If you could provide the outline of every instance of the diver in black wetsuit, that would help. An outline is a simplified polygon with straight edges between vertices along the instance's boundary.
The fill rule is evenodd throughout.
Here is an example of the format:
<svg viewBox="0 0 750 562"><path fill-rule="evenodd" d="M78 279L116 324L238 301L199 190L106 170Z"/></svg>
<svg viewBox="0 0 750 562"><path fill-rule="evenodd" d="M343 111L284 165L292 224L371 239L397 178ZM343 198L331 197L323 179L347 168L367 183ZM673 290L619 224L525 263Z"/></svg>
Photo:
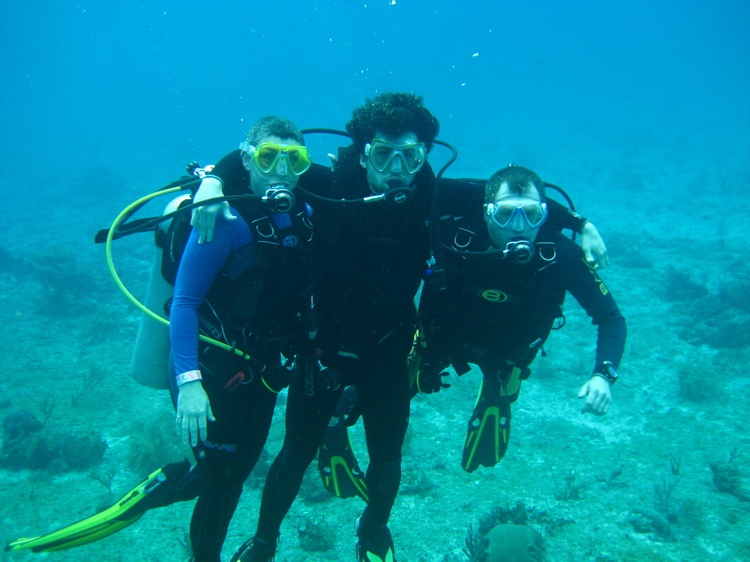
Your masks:
<svg viewBox="0 0 750 562"><path fill-rule="evenodd" d="M451 362L460 375L468 370L468 363L478 364L483 374L482 388L469 424L463 454L462 468L472 473L479 465L494 466L506 451L510 431L511 405L518 397L521 381L530 375L529 366L545 342L556 321L563 319L562 306L566 292L570 292L583 307L598 327L597 350L592 374L578 395L586 400L582 411L602 415L607 412L626 337L625 322L609 290L593 268L586 264L582 250L573 242L545 223L548 215L544 184L536 174L524 168L512 166L495 173L484 188L484 214L476 198L483 191L461 192L456 185L449 207L453 214L443 216L441 233L448 275L447 292L443 295L427 284L419 308L425 342L423 363L418 377L421 391L434 392L443 387L444 368Z"/></svg>

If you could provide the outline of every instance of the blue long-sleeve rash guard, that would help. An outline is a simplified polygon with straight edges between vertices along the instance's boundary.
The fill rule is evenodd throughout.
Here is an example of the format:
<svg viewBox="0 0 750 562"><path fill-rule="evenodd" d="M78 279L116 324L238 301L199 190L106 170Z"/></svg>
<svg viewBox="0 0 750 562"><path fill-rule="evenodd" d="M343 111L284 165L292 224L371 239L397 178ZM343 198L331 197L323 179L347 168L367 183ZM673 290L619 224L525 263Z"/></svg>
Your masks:
<svg viewBox="0 0 750 562"><path fill-rule="evenodd" d="M209 291L211 286L234 252L253 242L251 231L244 219L240 217L238 212L232 209L232 214L238 217L236 221L228 221L219 217L216 223L213 239L210 243L198 244L198 233L194 229L190 235L177 274L170 316L170 341L176 375L199 369L198 358L198 339L199 333L198 310ZM255 251L249 251L247 256L251 261Z"/></svg>

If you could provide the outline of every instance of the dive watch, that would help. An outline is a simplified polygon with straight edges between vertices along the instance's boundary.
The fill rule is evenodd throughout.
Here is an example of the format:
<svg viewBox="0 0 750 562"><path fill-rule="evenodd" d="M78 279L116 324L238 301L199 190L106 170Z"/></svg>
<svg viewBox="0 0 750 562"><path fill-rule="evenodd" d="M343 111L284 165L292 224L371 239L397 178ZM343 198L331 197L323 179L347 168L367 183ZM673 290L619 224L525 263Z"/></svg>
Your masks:
<svg viewBox="0 0 750 562"><path fill-rule="evenodd" d="M614 384L619 378L619 374L613 363L609 361L604 361L600 367L595 370L593 374L601 377L608 381L610 384Z"/></svg>

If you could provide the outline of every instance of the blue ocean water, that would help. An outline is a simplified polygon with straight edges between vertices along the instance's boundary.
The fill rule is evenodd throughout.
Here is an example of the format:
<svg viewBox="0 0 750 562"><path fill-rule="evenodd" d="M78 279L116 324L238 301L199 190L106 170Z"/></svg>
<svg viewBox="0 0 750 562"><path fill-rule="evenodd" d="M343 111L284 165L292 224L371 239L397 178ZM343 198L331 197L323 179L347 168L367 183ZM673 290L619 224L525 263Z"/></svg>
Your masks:
<svg viewBox="0 0 750 562"><path fill-rule="evenodd" d="M201 2L24 2L9 0L2 15L2 93L0 109L6 133L0 141L6 169L41 169L68 176L87 166L179 166L187 159L216 159L235 144L249 124L260 115L281 113L304 126L342 127L356 104L381 91L408 90L421 94L442 123L442 137L467 150L490 145L499 153L518 142L550 137L580 144L621 134L677 131L698 139L730 137L747 127L750 84L745 27L750 6L742 0L523 2L378 0L284 3L247 1L217 3L210 7Z"/></svg>
<svg viewBox="0 0 750 562"><path fill-rule="evenodd" d="M523 499L577 520L582 534L598 532L583 521L604 521L601 504L591 499L586 508L544 504L547 464L570 468L573 458L632 458L629 489L616 488L601 503L649 504L671 452L683 458L682 502L686 507L670 538L635 531L623 514L605 534L608 547L580 546L585 539L571 533L562 547L549 532L551 560L747 560L746 508L714 490L706 463L747 447L748 340L727 346L733 335L750 331L745 289L750 287L743 246L750 205L745 185L750 181L750 2L743 0L603 1L407 0L163 2L6 0L0 17L0 153L4 161L0 187L5 219L0 256L0 320L14 336L0 345L8 372L1 384L0 414L37 407L41 396L57 396L56 416L74 428L94 424L108 435L109 453L117 460L133 432L130 394L153 402L153 421L163 412L169 424L169 400L128 387L127 361L137 316L108 280L101 249L90 244L94 231L108 225L125 204L181 175L188 161L213 162L235 148L254 119L280 113L304 127L343 128L354 107L383 91L415 91L441 121L440 138L456 145L461 156L446 175L486 177L511 161L534 168L548 181L564 185L605 235L614 265L604 273L629 321L630 341L615 399L621 402L603 424L564 426L578 411L534 404L567 404L576 382L554 382L551 374L526 390L517 419L534 420L533 429L568 431L569 449L520 431L506 460L511 476L525 476L544 466L539 483L503 500ZM440 464L413 463L445 489L443 500L406 496L395 521L397 543L409 560L441 560L462 548L466 528L494 503L475 479ZM58 526L87 515L74 496L48 528L37 530L39 513L58 509L53 493L66 497L54 477L41 484L35 473L0 470L0 478L24 494L0 501L6 539ZM442 396L415 406L415 423L427 428L424 413L459 445L473 390L457 385L458 409ZM102 363L120 377L107 392L81 407L69 408L66 387L49 380L70 380ZM190 517L188 509L163 516L149 533L110 540L138 544L141 553L121 560L157 559L158 532L178 536ZM135 288L142 290L151 247L131 258L140 242L126 242L121 252ZM574 355L594 337L561 335L557 364L564 371L589 362ZM255 520L255 503L248 503L230 540L235 547ZM707 390L683 388L688 372L704 372ZM284 560L319 560L290 545ZM85 473L69 489L93 495ZM348 521L357 509L325 504L325 514L345 512ZM484 480L503 491L505 474L499 470ZM59 554L61 560L87 560L86 550ZM421 515L412 535L405 505ZM349 549L319 559L350 560ZM424 537L445 532L446 547ZM159 555L166 561L175 543L171 538ZM134 479L123 468L119 490ZM71 258L44 269L51 256ZM703 300L702 288L724 304ZM686 289L677 299L665 287ZM339 541L349 545L349 527Z"/></svg>

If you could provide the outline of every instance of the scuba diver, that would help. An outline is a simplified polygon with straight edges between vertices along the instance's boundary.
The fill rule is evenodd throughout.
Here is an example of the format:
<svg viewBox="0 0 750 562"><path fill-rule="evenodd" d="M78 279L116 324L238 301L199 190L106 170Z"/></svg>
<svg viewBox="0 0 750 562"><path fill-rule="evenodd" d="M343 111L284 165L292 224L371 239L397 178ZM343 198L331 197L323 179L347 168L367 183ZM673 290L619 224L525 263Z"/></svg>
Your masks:
<svg viewBox="0 0 750 562"><path fill-rule="evenodd" d="M533 171L513 165L495 173L486 184L484 206L461 207L457 199L463 199L458 189L453 191L453 215L442 220L441 237L444 245L448 282L445 296L427 284L420 305L423 353L419 379L420 390L430 393L445 388L446 367L451 363L459 375L469 371L468 363L476 364L484 375L475 407L469 421L461 466L470 473L482 466L491 467L498 463L506 452L510 434L511 404L518 399L521 384L530 374L529 366L540 351L552 330L565 324L561 306L567 291L571 293L598 327L596 354L592 372L577 396L585 400L582 411L600 415L607 414L611 400L611 385L616 382L626 336L625 321L608 288L591 265L586 263L581 247L548 225L548 201L543 181Z"/></svg>
<svg viewBox="0 0 750 562"><path fill-rule="evenodd" d="M322 389L296 378L289 387L286 415L286 432L283 446L266 479L256 534L238 550L232 561L267 562L274 559L282 521L297 496L306 469L319 451L319 468L327 487L340 495L358 495L368 502L357 522L357 560L396 560L388 522L401 479L401 450L408 422L412 386L406 363L418 321L413 299L425 274L425 261L430 257L436 178L427 160L438 133L438 121L415 94L384 93L356 108L346 128L353 145L341 148L331 176L308 174L301 180L299 190L316 207L315 274L320 281L315 292L319 318L318 353L313 358L320 368L336 370L342 387ZM363 477L351 450L345 418L353 399L343 387L356 387L356 410L363 419L370 463ZM210 215L222 207L203 207L194 213L193 226L208 229L202 238L210 240ZM579 230L586 220L569 214L560 204L554 211L565 225ZM196 201L222 196L220 189L198 192ZM212 172L218 176L232 172L219 166Z"/></svg>
<svg viewBox="0 0 750 562"><path fill-rule="evenodd" d="M195 562L219 562L222 547L245 482L259 458L267 438L278 393L290 383L294 373L281 363L281 355L288 359L307 349L312 296L308 278L312 233L311 208L293 194L300 178L312 165L301 132L290 120L268 116L256 121L236 154L241 164L234 174L221 177L224 187L239 196L232 200L231 219L216 221L212 244L199 244L197 231L190 232L189 217L185 212L173 219L169 231L158 235L164 258L161 269L174 283L174 295L164 306L168 310L171 353L169 384L176 410L176 424L183 440L191 446L197 463L191 469L187 460L156 471L108 510L48 535L12 542L7 550L30 549L35 552L64 549L100 539L136 521L146 510L197 497L190 524L190 541ZM221 342L225 349L199 343L201 333Z"/></svg>

